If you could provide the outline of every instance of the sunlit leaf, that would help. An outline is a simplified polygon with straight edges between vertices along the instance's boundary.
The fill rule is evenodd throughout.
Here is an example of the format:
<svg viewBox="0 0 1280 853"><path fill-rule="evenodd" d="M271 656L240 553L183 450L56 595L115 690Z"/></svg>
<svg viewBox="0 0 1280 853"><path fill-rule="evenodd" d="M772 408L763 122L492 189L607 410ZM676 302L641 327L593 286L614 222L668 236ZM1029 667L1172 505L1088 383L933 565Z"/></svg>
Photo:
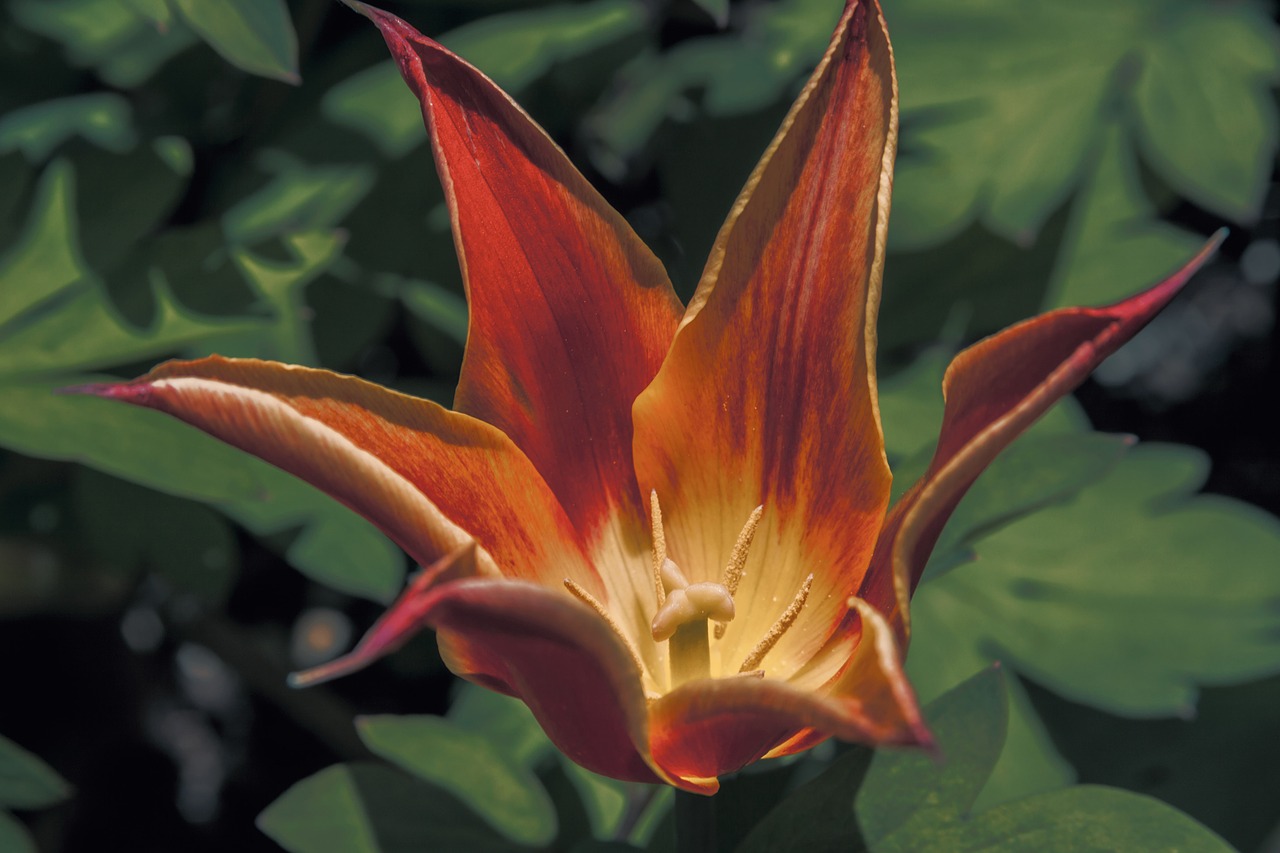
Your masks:
<svg viewBox="0 0 1280 853"><path fill-rule="evenodd" d="M71 794L71 787L62 777L36 756L0 735L0 806L11 808L34 809L48 807L65 799Z"/></svg>
<svg viewBox="0 0 1280 853"><path fill-rule="evenodd" d="M1276 107L1268 92L1280 73L1280 43L1275 26L1259 3L1207 7L1196 0L1161 0L1143 4L1094 0L1065 4L1047 0L998 0L980 5L947 3L943 0L906 0L895 7L892 23L903 97L903 150L895 183L895 245L924 246L950 237L975 217L1009 239L1029 240L1078 183L1092 153L1112 128L1133 123L1152 163L1169 182L1202 205L1242 222L1256 218L1276 142Z"/></svg>
<svg viewBox="0 0 1280 853"><path fill-rule="evenodd" d="M408 853L412 851L451 850L493 853L527 850L501 838L450 793L391 768L361 763L333 766L295 784L258 816L257 826L290 853Z"/></svg>
<svg viewBox="0 0 1280 853"><path fill-rule="evenodd" d="M470 733L440 717L383 715L359 718L357 728L363 741L376 754L418 777L448 790L512 840L533 845L545 844L555 838L556 818L554 808L545 790L529 770L502 753L484 735Z"/></svg>
<svg viewBox="0 0 1280 853"><path fill-rule="evenodd" d="M131 107L126 99L116 93L96 93L48 101L11 111L0 118L0 152L20 149L31 162L41 162L67 139L78 135L110 151L123 152L132 148L136 142Z"/></svg>
<svg viewBox="0 0 1280 853"><path fill-rule="evenodd" d="M295 84L300 82L297 66L297 40L285 0L171 0L189 24L208 44L228 61L249 72Z"/></svg>

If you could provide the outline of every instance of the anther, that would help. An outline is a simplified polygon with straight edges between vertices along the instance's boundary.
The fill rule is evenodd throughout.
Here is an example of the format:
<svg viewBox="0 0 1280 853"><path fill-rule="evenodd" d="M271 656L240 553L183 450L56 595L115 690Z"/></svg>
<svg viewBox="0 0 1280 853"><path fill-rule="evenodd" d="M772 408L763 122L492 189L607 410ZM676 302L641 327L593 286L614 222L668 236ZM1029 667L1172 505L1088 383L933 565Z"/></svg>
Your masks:
<svg viewBox="0 0 1280 853"><path fill-rule="evenodd" d="M814 575L809 573L799 590L780 618L776 621L767 634L745 659L738 672L743 673L758 669L763 659L774 647L789 628L794 624L805 603L810 592Z"/></svg>
<svg viewBox="0 0 1280 853"><path fill-rule="evenodd" d="M740 532L733 548L722 576L722 583L732 597L736 594L755 533L763 513L763 505L755 508ZM724 637L727 625L720 621L715 628L715 638L718 640Z"/></svg>
<svg viewBox="0 0 1280 853"><path fill-rule="evenodd" d="M665 590L662 578L662 572L664 565L667 561L665 536L660 505L656 490L651 490L650 499L652 538L652 565L657 603L660 608L663 604L665 599Z"/></svg>
<svg viewBox="0 0 1280 853"><path fill-rule="evenodd" d="M598 600L579 584L566 577L563 582L568 591L585 604L594 610L614 632L622 642L632 658L638 672L644 673L644 666L637 650L622 631L620 627Z"/></svg>

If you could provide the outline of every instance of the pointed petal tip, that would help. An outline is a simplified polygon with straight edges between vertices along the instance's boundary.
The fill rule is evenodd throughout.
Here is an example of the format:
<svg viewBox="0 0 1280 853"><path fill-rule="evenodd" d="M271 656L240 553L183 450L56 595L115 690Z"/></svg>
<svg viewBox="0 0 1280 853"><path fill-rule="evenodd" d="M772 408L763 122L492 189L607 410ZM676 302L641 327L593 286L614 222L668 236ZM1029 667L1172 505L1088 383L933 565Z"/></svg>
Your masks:
<svg viewBox="0 0 1280 853"><path fill-rule="evenodd" d="M357 651L305 670L290 673L286 680L289 687L299 689L315 686L356 672L364 668L376 658L369 656L359 656Z"/></svg>
<svg viewBox="0 0 1280 853"><path fill-rule="evenodd" d="M150 391L150 383L124 382L104 382L102 383L89 383L62 387L54 389L53 393L57 395L67 395L94 396L106 399L112 399L137 403L144 401Z"/></svg>

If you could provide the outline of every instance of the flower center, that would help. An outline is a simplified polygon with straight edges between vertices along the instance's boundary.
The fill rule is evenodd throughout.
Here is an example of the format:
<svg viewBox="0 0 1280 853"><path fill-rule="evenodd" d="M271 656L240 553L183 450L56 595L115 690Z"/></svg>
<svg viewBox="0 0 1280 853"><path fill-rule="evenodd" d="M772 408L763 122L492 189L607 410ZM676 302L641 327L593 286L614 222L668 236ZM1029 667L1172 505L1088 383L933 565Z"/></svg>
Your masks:
<svg viewBox="0 0 1280 853"><path fill-rule="evenodd" d="M727 623L733 620L736 614L734 599L763 510L761 505L752 512L739 534L719 582L702 582L690 584L675 562L668 558L660 504L655 490L650 497L653 545L652 552L654 584L658 607L651 624L651 634L655 642L667 642L672 687L694 678L708 677L710 673L710 649L709 622L716 622L714 633L716 641L723 639ZM761 663L799 616L810 591L813 577L810 573L786 609L741 664L738 673L762 676Z"/></svg>

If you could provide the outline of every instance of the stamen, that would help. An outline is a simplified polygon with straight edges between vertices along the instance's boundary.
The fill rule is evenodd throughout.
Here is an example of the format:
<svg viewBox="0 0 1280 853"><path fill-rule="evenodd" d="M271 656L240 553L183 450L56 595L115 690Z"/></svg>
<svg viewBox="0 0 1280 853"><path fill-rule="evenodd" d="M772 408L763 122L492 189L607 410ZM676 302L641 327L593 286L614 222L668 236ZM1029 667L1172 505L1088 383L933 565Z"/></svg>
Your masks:
<svg viewBox="0 0 1280 853"><path fill-rule="evenodd" d="M798 592L782 615L770 629L768 633L752 651L740 666L739 673L744 673L758 668L763 659L774 647L784 634L795 622L809 595L814 575L809 574Z"/></svg>
<svg viewBox="0 0 1280 853"><path fill-rule="evenodd" d="M731 596L736 595L737 589L743 575L743 571L753 539L764 509L762 504L752 512L738 536L722 576L722 583ZM715 639L722 639L728 626L722 622L715 625Z"/></svg>
<svg viewBox="0 0 1280 853"><path fill-rule="evenodd" d="M660 506L656 490L651 490L650 501L652 536L652 555L654 582L658 607L661 608L665 600L665 590L662 578L662 569L667 560L666 553L666 543Z"/></svg>
<svg viewBox="0 0 1280 853"><path fill-rule="evenodd" d="M637 672L643 673L645 668L637 650L623 632L620 627L599 601L580 585L571 579L565 578L563 582L568 591L581 601L593 609L617 635L630 654L637 668Z"/></svg>
<svg viewBox="0 0 1280 853"><path fill-rule="evenodd" d="M739 534L733 548L727 565L724 570L722 583L732 596L736 594L738 586L742 577L749 550L764 509L763 504L754 509Z"/></svg>

